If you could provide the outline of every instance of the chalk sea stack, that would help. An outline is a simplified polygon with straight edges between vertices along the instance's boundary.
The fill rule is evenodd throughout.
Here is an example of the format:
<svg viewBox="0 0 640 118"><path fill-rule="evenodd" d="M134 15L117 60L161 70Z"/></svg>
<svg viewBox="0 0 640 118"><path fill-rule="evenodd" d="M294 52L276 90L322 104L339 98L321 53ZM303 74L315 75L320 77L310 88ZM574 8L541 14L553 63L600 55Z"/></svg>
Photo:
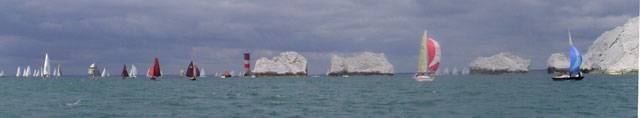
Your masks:
<svg viewBox="0 0 640 118"><path fill-rule="evenodd" d="M257 76L307 76L307 60L301 55L296 52L290 51L286 51L288 52L283 52L278 56L271 58L273 59L268 59L264 57L261 58L256 61L254 69L251 71Z"/></svg>
<svg viewBox="0 0 640 118"><path fill-rule="evenodd" d="M509 53L504 52L496 55L494 55L490 57L480 57L474 60L470 65L470 74L497 74L518 73L527 73L531 64L531 60L530 59L526 59L513 55Z"/></svg>
<svg viewBox="0 0 640 118"><path fill-rule="evenodd" d="M605 32L598 37L589 48L587 53L583 57L583 62L580 70L588 70L596 72L638 72L638 44L639 38L638 29L638 25L639 17L634 17L636 18L629 19L623 26L619 26L609 31Z"/></svg>
<svg viewBox="0 0 640 118"><path fill-rule="evenodd" d="M383 52L378 54L370 52L364 52L359 54L352 57L341 57L334 54L331 60L331 69L327 75L333 76L337 76L348 75L353 76L353 75L357 76L380 75L394 75L394 70L393 65L390 64Z"/></svg>
<svg viewBox="0 0 640 118"><path fill-rule="evenodd" d="M569 73L570 59L562 53L553 53L549 58L547 62L548 66L547 69L548 73Z"/></svg>

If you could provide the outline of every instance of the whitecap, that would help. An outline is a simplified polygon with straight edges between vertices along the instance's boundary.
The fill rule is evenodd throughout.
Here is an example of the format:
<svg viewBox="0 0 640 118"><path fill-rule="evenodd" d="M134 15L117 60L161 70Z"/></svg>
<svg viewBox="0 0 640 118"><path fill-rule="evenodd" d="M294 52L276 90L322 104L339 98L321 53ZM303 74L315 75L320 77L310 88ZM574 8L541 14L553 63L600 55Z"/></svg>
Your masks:
<svg viewBox="0 0 640 118"><path fill-rule="evenodd" d="M65 105L70 106L74 106L80 103L82 101L80 100L75 101L77 102L72 103L68 103Z"/></svg>

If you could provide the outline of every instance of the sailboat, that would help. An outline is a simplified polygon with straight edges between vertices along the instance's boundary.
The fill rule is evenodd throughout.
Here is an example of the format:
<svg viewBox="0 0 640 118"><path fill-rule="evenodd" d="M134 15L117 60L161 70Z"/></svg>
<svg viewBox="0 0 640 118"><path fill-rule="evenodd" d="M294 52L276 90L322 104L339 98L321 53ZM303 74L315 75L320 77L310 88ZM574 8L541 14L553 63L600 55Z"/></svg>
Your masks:
<svg viewBox="0 0 640 118"><path fill-rule="evenodd" d="M147 77L151 77L151 74L153 73L150 73L152 69L153 68L149 68L146 75Z"/></svg>
<svg viewBox="0 0 640 118"><path fill-rule="evenodd" d="M469 74L469 70L466 68L464 68L461 73L461 74L465 75Z"/></svg>
<svg viewBox="0 0 640 118"><path fill-rule="evenodd" d="M571 36L570 29L568 29L569 40L570 48L569 53L570 51L570 62L569 75L565 75L561 74L557 76L552 77L552 79L557 81L564 80L582 80L584 77L580 71L580 66L582 62L582 58L581 54L578 50L578 49L573 46ZM573 73L576 73L576 75L573 75Z"/></svg>
<svg viewBox="0 0 640 118"><path fill-rule="evenodd" d="M204 69L205 68L201 69L201 72L200 77L206 77L206 73Z"/></svg>
<svg viewBox="0 0 640 118"><path fill-rule="evenodd" d="M30 66L26 66L28 67L24 69L26 70L23 71L23 76L26 77L30 77L31 75L31 71Z"/></svg>
<svg viewBox="0 0 640 118"><path fill-rule="evenodd" d="M159 64L158 58L156 57L154 61L154 65L150 68L148 74L147 72L148 76L152 77L151 78L151 80L156 80L157 77L161 77L162 76Z"/></svg>
<svg viewBox="0 0 640 118"><path fill-rule="evenodd" d="M449 69L450 68L446 67L443 72L443 75L450 75Z"/></svg>
<svg viewBox="0 0 640 118"><path fill-rule="evenodd" d="M454 67L451 73L451 75L458 75L459 73L457 67Z"/></svg>
<svg viewBox="0 0 640 118"><path fill-rule="evenodd" d="M440 62L441 56L441 49L439 43L435 40L427 37L427 32L425 29L420 45L419 62L418 67L418 71L413 78L415 80L420 82L423 81L434 81L435 79L434 73L437 71Z"/></svg>
<svg viewBox="0 0 640 118"><path fill-rule="evenodd" d="M131 67L132 66L129 75L130 73L129 77L134 78L136 77L137 73L137 69L132 63Z"/></svg>
<svg viewBox="0 0 640 118"><path fill-rule="evenodd" d="M51 75L50 71L51 69L49 60L48 53L45 53L45 58L43 66L41 73L41 76L45 78L49 78Z"/></svg>
<svg viewBox="0 0 640 118"><path fill-rule="evenodd" d="M183 72L185 71L181 69L179 73L180 75L180 77L184 77L185 72Z"/></svg>
<svg viewBox="0 0 640 118"><path fill-rule="evenodd" d="M52 75L53 76L58 76L56 75L57 71L57 70L54 69Z"/></svg>
<svg viewBox="0 0 640 118"><path fill-rule="evenodd" d="M99 77L107 77L106 72L107 74L106 69L107 68L103 68L103 70L101 72L101 76Z"/></svg>
<svg viewBox="0 0 640 118"><path fill-rule="evenodd" d="M40 72L38 71L40 70L34 70L34 72L32 76L35 77L39 77Z"/></svg>
<svg viewBox="0 0 640 118"><path fill-rule="evenodd" d="M186 77L190 77L190 80L196 80L196 77L200 76L200 72L198 68L198 67L193 64L193 62L192 60L188 66L187 71L185 75Z"/></svg>
<svg viewBox="0 0 640 118"><path fill-rule="evenodd" d="M61 75L62 71L61 73L62 69L60 64L58 64L56 71L54 74L56 77L57 78L61 77L62 73Z"/></svg>
<svg viewBox="0 0 640 118"><path fill-rule="evenodd" d="M122 71L121 74L122 79L126 79L124 78L129 77L129 73L127 71L126 65L125 63Z"/></svg>
<svg viewBox="0 0 640 118"><path fill-rule="evenodd" d="M4 71L3 69L0 73L0 77L4 77Z"/></svg>
<svg viewBox="0 0 640 118"><path fill-rule="evenodd" d="M91 64L88 70L88 73L89 77L94 78L98 77L100 76L100 72L97 70L97 66L96 66L95 62Z"/></svg>
<svg viewBox="0 0 640 118"><path fill-rule="evenodd" d="M16 72L16 77L21 77L21 73L22 75L21 71L21 67L19 66Z"/></svg>

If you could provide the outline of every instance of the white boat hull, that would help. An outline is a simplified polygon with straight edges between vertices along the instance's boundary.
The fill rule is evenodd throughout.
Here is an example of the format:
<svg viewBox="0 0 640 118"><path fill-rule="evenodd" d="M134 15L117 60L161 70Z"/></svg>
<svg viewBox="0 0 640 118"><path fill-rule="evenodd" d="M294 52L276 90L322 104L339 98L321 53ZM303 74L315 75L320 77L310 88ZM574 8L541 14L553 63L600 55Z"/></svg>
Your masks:
<svg viewBox="0 0 640 118"><path fill-rule="evenodd" d="M415 79L413 80L420 82L431 82L435 80L435 77L433 76L417 76L412 78Z"/></svg>

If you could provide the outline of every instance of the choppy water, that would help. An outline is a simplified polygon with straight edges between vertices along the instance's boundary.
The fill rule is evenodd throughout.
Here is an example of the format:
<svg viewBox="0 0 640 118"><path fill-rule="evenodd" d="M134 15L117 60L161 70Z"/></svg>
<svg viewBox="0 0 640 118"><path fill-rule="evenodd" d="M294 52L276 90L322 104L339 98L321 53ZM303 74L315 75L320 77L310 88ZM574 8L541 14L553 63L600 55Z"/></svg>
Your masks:
<svg viewBox="0 0 640 118"><path fill-rule="evenodd" d="M163 117L636 117L638 81L637 74L617 76L587 74L583 81L552 81L548 74L527 74L523 75L479 75L439 76L435 82L429 83L414 82L409 75L398 75L394 76L337 78L330 77L312 78L276 78L224 79L202 78L194 82L176 77L165 77L158 81L151 81L146 78L129 79L123 80L115 77L92 80L81 77L71 77L56 79L32 79L0 78L0 117Z"/></svg>

